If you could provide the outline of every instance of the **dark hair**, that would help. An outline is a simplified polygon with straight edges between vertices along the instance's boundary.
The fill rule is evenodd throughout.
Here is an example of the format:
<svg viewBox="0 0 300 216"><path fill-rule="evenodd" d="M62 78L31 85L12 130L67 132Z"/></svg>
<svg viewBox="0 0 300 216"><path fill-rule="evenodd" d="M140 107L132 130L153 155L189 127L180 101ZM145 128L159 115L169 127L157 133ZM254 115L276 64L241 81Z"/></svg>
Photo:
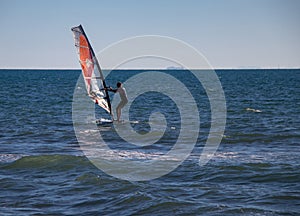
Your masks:
<svg viewBox="0 0 300 216"><path fill-rule="evenodd" d="M118 88L123 84L121 82L117 82L117 86Z"/></svg>

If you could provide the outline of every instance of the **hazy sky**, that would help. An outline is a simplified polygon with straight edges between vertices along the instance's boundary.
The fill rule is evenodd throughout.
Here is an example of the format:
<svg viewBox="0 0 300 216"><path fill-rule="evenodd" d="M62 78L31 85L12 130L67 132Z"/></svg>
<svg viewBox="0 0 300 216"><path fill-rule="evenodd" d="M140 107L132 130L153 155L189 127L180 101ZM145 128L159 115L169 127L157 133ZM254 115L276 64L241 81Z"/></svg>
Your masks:
<svg viewBox="0 0 300 216"><path fill-rule="evenodd" d="M199 50L208 60L214 68L267 67L295 67L300 68L300 0L184 0L180 1L170 0L132 0L82 1L53 0L49 1L35 0L0 0L1 47L0 58L0 68L79 68L72 34L70 28L79 24L83 25L95 51L100 51L111 44L125 38L140 35L161 35L173 37L184 41Z"/></svg>

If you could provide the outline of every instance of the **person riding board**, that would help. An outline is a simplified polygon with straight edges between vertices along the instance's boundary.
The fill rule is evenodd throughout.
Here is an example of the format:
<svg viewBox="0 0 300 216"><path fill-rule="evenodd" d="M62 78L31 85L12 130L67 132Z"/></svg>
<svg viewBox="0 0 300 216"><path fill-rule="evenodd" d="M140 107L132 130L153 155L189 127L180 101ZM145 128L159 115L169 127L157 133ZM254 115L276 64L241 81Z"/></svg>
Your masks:
<svg viewBox="0 0 300 216"><path fill-rule="evenodd" d="M120 102L116 108L117 118L117 122L120 122L121 114L121 109L128 103L128 99L127 96L126 91L121 82L117 82L117 87L116 89L112 89L110 86L107 90L111 91L115 93L119 93L121 101Z"/></svg>

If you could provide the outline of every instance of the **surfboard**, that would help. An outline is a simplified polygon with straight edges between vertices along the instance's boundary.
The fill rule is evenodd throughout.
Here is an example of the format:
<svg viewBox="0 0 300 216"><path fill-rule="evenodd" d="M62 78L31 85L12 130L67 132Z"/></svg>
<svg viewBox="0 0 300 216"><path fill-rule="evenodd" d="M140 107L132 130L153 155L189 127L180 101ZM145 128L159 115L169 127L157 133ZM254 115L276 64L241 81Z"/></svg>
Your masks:
<svg viewBox="0 0 300 216"><path fill-rule="evenodd" d="M112 126L113 124L113 120L109 119L106 119L102 118L97 120L96 121L97 126L104 126L102 127Z"/></svg>
<svg viewBox="0 0 300 216"><path fill-rule="evenodd" d="M97 120L96 121L97 126L105 126L103 127L112 126L114 124L123 124L128 123L133 124L137 124L140 122L138 121L128 121L122 120L119 122L114 121L110 119L101 118Z"/></svg>

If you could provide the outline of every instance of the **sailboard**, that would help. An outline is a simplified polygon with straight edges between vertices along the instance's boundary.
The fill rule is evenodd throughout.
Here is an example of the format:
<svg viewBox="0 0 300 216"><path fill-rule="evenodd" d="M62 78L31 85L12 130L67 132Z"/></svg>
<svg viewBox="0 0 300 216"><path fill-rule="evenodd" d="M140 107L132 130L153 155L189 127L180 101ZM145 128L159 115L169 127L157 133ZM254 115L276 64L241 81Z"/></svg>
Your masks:
<svg viewBox="0 0 300 216"><path fill-rule="evenodd" d="M96 121L97 125L105 124L105 125L113 123L113 116L112 112L110 99L104 77L99 63L94 52L92 47L82 26L80 25L71 29L74 35L75 45L79 59L79 63L80 63L87 93L92 101L103 109L110 115L111 119L106 119L100 118L102 119Z"/></svg>

